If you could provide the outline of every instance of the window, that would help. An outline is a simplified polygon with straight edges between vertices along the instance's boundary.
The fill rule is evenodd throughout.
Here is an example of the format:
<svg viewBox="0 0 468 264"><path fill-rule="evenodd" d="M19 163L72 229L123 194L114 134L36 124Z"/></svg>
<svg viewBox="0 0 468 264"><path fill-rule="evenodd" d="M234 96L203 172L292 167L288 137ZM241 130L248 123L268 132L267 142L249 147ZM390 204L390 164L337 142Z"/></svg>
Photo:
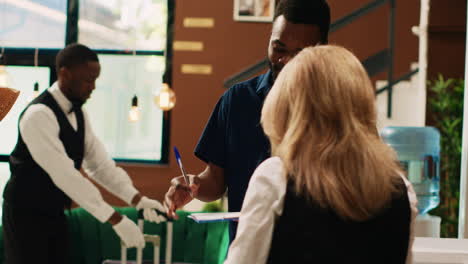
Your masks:
<svg viewBox="0 0 468 264"><path fill-rule="evenodd" d="M120 161L135 161L148 162L162 160L162 147L163 113L153 102L153 93L161 87L162 76L165 68L165 59L161 56L101 55L99 57L101 65L101 74L97 81L95 89L90 100L86 103L85 107L90 117L96 135L103 142L111 156ZM128 116L132 98L135 94L138 96L141 115L139 122L129 122Z"/></svg>
<svg viewBox="0 0 468 264"><path fill-rule="evenodd" d="M4 0L0 2L0 42L2 46L21 48L61 48L65 46L66 14L67 1L61 0L36 0L32 1L24 0Z"/></svg>
<svg viewBox="0 0 468 264"><path fill-rule="evenodd" d="M96 49L125 50L144 50L161 51L165 50L166 44L167 18L167 1L161 0L133 0L129 1L107 0L80 0L79 20L78 24L79 30L78 41Z"/></svg>
<svg viewBox="0 0 468 264"><path fill-rule="evenodd" d="M40 84L41 91L51 85L56 79L54 67L56 53L68 43L77 42L87 45L98 53L102 68L100 77L96 82L97 87L90 100L85 106L96 134L102 140L111 156L118 161L138 163L166 163L169 151L165 139L168 134L168 118L155 105L153 101L154 93L161 88L163 80L170 83L170 76L167 72L171 54L168 43L168 27L172 24L173 0L24 0L0 0L0 48L6 48L0 64L5 64L14 83L12 87L21 90L21 94L11 113L0 123L0 132L2 136L0 143L0 161L6 161L16 142L17 136L17 120L32 94L33 86L36 81ZM127 119L133 95L137 95L142 117L139 122L132 123ZM35 49L39 49L38 67L33 67L35 63Z"/></svg>
<svg viewBox="0 0 468 264"><path fill-rule="evenodd" d="M0 146L0 155L8 156L11 152L16 144L18 132L18 118L23 110L33 97L33 88L36 81L39 85L40 92L44 90L49 86L50 80L50 69L47 67L21 66L6 66L5 68L10 86L20 91L20 95L15 104L3 121L0 124L0 134L2 139ZM28 79L24 77L28 75Z"/></svg>
<svg viewBox="0 0 468 264"><path fill-rule="evenodd" d="M129 1L107 0L80 0L78 27L78 41L96 50L99 54L101 66L101 74L97 82L97 88L86 107L90 116L96 135L102 140L112 157L119 161L148 163L155 162L164 162L167 156L162 147L163 143L164 120L162 111L157 108L153 102L153 95L162 85L166 62L165 51L167 42L168 5L166 0L135 0ZM138 102L141 113L140 121L133 123L128 121L128 116L134 94L138 97Z"/></svg>

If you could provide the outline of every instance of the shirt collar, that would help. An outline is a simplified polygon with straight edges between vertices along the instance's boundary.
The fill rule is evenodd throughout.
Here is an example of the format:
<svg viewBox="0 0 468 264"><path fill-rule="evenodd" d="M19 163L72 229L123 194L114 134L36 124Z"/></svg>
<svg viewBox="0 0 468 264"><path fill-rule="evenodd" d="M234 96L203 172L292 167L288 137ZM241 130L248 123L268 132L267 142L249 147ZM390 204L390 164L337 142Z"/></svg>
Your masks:
<svg viewBox="0 0 468 264"><path fill-rule="evenodd" d="M256 93L264 98L265 98L271 88L273 83L271 70L268 71L268 72L260 76L261 79L259 81L257 86Z"/></svg>
<svg viewBox="0 0 468 264"><path fill-rule="evenodd" d="M58 82L54 82L54 83L48 90L57 102L60 107L64 113L69 113L71 110L73 105L72 105L71 101L66 98L66 97L60 89L58 85Z"/></svg>

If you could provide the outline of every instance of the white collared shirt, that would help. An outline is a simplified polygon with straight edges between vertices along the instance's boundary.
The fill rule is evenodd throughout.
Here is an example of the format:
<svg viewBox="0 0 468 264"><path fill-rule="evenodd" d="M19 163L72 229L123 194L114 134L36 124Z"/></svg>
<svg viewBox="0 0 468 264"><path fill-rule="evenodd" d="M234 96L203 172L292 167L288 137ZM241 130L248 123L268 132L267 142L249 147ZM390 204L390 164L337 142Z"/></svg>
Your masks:
<svg viewBox="0 0 468 264"><path fill-rule="evenodd" d="M287 180L283 173L283 163L279 157L272 157L260 164L253 174L248 186L241 212L236 237L229 249L228 256L224 264L237 264L252 263L259 264L266 263L269 255L274 226L277 219L282 215L287 186ZM403 175L402 177L407 188L411 211L411 224L408 254L406 263L412 263L412 246L414 238L414 222L418 212L416 195L410 182Z"/></svg>
<svg viewBox="0 0 468 264"><path fill-rule="evenodd" d="M101 222L106 222L115 210L104 201L98 189L75 168L73 160L69 158L59 137L60 128L56 117L52 110L44 104L33 104L25 111L19 124L19 128L22 138L35 162L48 173L54 184L79 205L95 217ZM82 167L89 177L126 202L130 205L132 199L138 192L134 187L130 178L124 170L116 166L115 162L110 158L103 145L93 132L87 113L83 109L85 129L85 138L84 157ZM67 99L58 86L57 81L48 90L56 101L74 129L77 130L77 120L74 112L69 113L73 104Z"/></svg>

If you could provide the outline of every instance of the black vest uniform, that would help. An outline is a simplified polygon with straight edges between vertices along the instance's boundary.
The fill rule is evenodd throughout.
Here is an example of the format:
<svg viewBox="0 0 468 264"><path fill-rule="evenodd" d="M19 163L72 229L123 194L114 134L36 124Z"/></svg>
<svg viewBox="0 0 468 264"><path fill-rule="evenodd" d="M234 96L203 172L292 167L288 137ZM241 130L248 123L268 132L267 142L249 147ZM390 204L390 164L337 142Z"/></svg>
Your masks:
<svg viewBox="0 0 468 264"><path fill-rule="evenodd" d="M275 225L268 261L268 264L300 263L339 264L345 263L368 264L404 264L407 256L410 234L411 211L406 188L403 183L401 187L401 195L395 195L389 206L378 215L369 220L362 222L347 221L342 219L330 210L320 208L316 203L309 201L305 198L296 194L292 183L288 183L283 212Z"/></svg>
<svg viewBox="0 0 468 264"><path fill-rule="evenodd" d="M66 263L67 234L66 221L64 213L64 208L70 208L71 199L55 185L48 174L35 162L22 138L21 132L19 132L18 141L15 148L10 156L10 165L11 177L8 182L3 193L4 201L2 218L4 234L6 264L24 263ZM49 92L45 91L33 101L26 109L32 104L44 104L52 110L56 117L60 128L59 137L69 158L74 161L74 168L80 170L84 155L84 120L81 108L74 108L78 126L77 132L72 127L63 111ZM26 110L20 116L20 121L23 115Z"/></svg>

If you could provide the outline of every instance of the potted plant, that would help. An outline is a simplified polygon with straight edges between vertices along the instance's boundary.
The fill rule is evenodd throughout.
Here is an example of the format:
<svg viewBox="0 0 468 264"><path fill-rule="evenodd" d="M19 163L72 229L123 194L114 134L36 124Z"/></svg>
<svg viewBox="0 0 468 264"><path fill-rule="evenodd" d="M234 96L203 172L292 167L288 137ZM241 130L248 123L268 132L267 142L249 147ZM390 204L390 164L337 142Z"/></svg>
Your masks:
<svg viewBox="0 0 468 264"><path fill-rule="evenodd" d="M441 237L457 237L458 229L459 196L460 184L460 174L462 143L463 115L464 85L464 81L460 79L444 79L440 74L437 79L428 83L430 94L428 102L429 110L430 114L429 121L431 125L437 127L441 134L440 180L440 202L439 206L431 211L431 215L437 215L442 218L441 227Z"/></svg>

